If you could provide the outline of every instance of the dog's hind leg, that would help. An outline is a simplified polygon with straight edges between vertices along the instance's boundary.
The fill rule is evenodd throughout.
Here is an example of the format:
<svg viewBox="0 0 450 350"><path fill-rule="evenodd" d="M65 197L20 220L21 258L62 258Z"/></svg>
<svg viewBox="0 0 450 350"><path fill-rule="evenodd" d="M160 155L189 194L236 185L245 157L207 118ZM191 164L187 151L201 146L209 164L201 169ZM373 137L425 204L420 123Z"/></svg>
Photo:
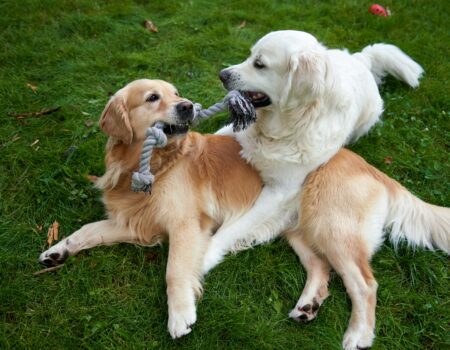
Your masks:
<svg viewBox="0 0 450 350"><path fill-rule="evenodd" d="M293 231L285 233L289 243L296 253L307 272L307 278L305 286L299 299L294 309L288 315L296 321L310 321L316 317L319 308L328 296L328 284L330 267L327 260L317 255L304 240L301 232Z"/></svg>
<svg viewBox="0 0 450 350"><path fill-rule="evenodd" d="M191 332L191 327L196 321L196 307L195 302L196 296L201 295L201 270L204 254L210 236L210 232L202 232L200 225L196 219L191 219L182 223L172 223L169 232L169 254L166 274L168 305L169 316L168 323L168 328L169 332L174 339L185 335Z"/></svg>
<svg viewBox="0 0 450 350"><path fill-rule="evenodd" d="M40 263L47 266L55 266L61 264L70 256L77 254L79 251L92 248L101 245L108 245L121 242L132 243L136 242L130 230L120 228L115 225L109 220L104 220L88 224L87 224L68 237L65 238L58 243L42 253L39 258Z"/></svg>
<svg viewBox="0 0 450 350"><path fill-rule="evenodd" d="M331 244L327 247L327 256L330 263L337 273L341 276L352 303L352 310L349 325L344 335L343 346L344 350L354 350L368 348L372 345L374 337L376 297L377 283L373 275L369 262L369 255L365 253L363 245L358 244L356 237L353 242L353 249L344 249L338 250L339 245ZM350 240L351 236L341 238L344 240Z"/></svg>

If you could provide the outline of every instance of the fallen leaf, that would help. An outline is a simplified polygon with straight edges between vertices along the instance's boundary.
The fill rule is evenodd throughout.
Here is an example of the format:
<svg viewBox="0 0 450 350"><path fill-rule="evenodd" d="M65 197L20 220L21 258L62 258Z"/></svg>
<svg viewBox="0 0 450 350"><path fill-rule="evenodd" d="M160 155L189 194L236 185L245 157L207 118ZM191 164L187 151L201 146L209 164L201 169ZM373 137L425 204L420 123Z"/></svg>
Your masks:
<svg viewBox="0 0 450 350"><path fill-rule="evenodd" d="M36 227L36 231L38 232L42 232L43 228L43 225L37 224Z"/></svg>
<svg viewBox="0 0 450 350"><path fill-rule="evenodd" d="M245 20L241 22L239 26L239 29L243 29L246 25L246 21Z"/></svg>
<svg viewBox="0 0 450 350"><path fill-rule="evenodd" d="M90 114L90 113L82 111L81 113L86 116L89 116Z"/></svg>
<svg viewBox="0 0 450 350"><path fill-rule="evenodd" d="M54 221L52 225L53 231L53 238L56 242L58 240L59 232L59 222L55 221Z"/></svg>
<svg viewBox="0 0 450 350"><path fill-rule="evenodd" d="M26 86L30 88L33 92L36 92L37 88L37 86L35 86L29 83L27 83Z"/></svg>
<svg viewBox="0 0 450 350"><path fill-rule="evenodd" d="M52 246L53 240L53 226L51 226L48 228L47 239L48 247L50 248Z"/></svg>
<svg viewBox="0 0 450 350"><path fill-rule="evenodd" d="M147 19L144 23L144 27L148 29L150 31L156 33L158 32L158 28L156 27L152 21L148 20Z"/></svg>
<svg viewBox="0 0 450 350"><path fill-rule="evenodd" d="M52 225L48 228L47 241L49 249L53 243L53 242L58 240L59 230L59 223L56 221L54 221Z"/></svg>
<svg viewBox="0 0 450 350"><path fill-rule="evenodd" d="M20 139L21 137L18 135L17 135L13 136L13 138L11 140L11 142L14 142Z"/></svg>
<svg viewBox="0 0 450 350"><path fill-rule="evenodd" d="M96 183L96 182L98 179L98 177L94 175L87 175L86 177L90 182L95 183Z"/></svg>
<svg viewBox="0 0 450 350"><path fill-rule="evenodd" d="M36 139L31 145L30 143L30 147L32 147L41 141L38 139Z"/></svg>
<svg viewBox="0 0 450 350"><path fill-rule="evenodd" d="M392 157L389 156L384 158L384 163L389 165L392 164L393 160Z"/></svg>

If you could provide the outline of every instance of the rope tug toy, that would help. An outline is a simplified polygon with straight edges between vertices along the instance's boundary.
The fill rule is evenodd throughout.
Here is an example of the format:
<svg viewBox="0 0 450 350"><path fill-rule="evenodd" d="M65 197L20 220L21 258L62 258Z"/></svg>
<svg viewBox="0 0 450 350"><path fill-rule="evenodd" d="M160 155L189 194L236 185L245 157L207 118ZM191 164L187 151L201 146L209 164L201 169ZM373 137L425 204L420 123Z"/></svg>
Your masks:
<svg viewBox="0 0 450 350"><path fill-rule="evenodd" d="M256 112L250 100L243 96L239 91L233 90L226 95L222 102L219 102L206 109L202 109L201 103L194 103L194 115L193 122L197 125L200 121L205 120L218 113L228 110L230 114L228 122L233 124L233 131L236 132L245 129L256 120ZM167 143L167 137L163 131L163 123L158 122L155 126L148 128L146 132L147 137L143 144L143 148L141 154L139 172L134 172L132 178L131 189L135 192L151 193L154 177L150 170L150 162L154 147L163 148Z"/></svg>

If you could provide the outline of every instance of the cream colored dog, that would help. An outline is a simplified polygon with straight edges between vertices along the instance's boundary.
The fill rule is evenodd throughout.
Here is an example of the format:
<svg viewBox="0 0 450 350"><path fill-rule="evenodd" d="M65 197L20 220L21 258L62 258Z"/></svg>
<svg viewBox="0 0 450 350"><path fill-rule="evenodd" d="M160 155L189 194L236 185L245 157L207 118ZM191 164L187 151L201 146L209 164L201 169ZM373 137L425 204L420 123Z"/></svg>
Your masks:
<svg viewBox="0 0 450 350"><path fill-rule="evenodd" d="M234 135L242 146L242 155L260 172L264 185L262 192L251 209L230 225L221 227L211 240L204 262L204 273L220 262L226 253L270 240L284 231L289 231L286 236L308 271L308 279L304 290L295 308L289 315L294 319L309 320L315 317L317 310L327 295L328 268L333 267L343 278L353 305L351 321L344 336L343 347L348 350L371 346L374 335L376 284L370 269L369 260L383 240L383 228L391 227L394 242L405 237L411 244L429 247L434 245L449 253L449 210L425 204L411 195L399 185L379 172L349 151L340 151L342 146L366 133L378 121L383 109L383 103L377 85L385 75L390 74L416 88L424 70L396 46L383 44L372 45L353 55L345 50L328 49L308 33L296 31L279 31L267 34L254 45L249 56L244 62L222 70L220 77L227 90L240 90L252 100L257 112L256 122L247 129ZM225 127L218 134L233 135L231 127Z"/></svg>

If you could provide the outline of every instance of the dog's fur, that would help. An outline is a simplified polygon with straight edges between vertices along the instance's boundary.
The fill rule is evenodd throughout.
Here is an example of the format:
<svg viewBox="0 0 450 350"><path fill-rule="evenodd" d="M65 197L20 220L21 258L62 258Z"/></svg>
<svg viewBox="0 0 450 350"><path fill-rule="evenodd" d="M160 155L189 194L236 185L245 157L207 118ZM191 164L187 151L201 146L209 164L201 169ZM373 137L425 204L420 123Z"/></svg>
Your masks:
<svg viewBox="0 0 450 350"><path fill-rule="evenodd" d="M343 348L347 350L367 348L371 346L374 338L376 297L377 285L370 266L370 259L384 241L384 230L390 228L390 237L395 246L402 240L414 247L438 248L450 255L450 209L428 204L415 197L397 182L374 168L353 152L343 148L335 157L306 178L300 202L300 224L298 228L286 231L285 236L299 257L307 272L307 279L303 292L296 305L289 315L297 321L309 321L316 317L318 309L328 295L329 271L331 267L341 276L352 303L352 312L349 325L344 337Z"/></svg>
<svg viewBox="0 0 450 350"><path fill-rule="evenodd" d="M179 122L176 106L187 101L178 97L172 85L159 81L140 80L129 84L114 95L103 112L100 125L110 136L106 149L106 172L96 183L103 191L108 219L86 225L40 255L40 261L46 265L55 265L63 262L67 257L96 246L124 242L152 245L167 237L170 244L167 272L167 287L169 310L169 333L175 338L189 333L196 319L195 296L201 292L201 262L212 233L221 225L228 225L247 211L260 193L261 182L254 170L239 157L240 145L231 137L190 133L171 137L166 148L154 150L151 166L156 178L151 196L132 192L130 188L132 170L137 170L145 129L160 120L170 124ZM303 293L296 308L292 312L292 317L299 319L312 319L328 293L327 284L330 263L340 273L349 267L335 264L343 257L342 264L349 264L357 272L348 276L352 301L358 300L358 314L351 319L354 324L364 324L365 319L374 322L374 313L376 284L367 261L382 239L380 225L395 225L394 241L403 236L415 244L430 247L432 244L449 251L448 214L444 209L427 205L414 197L398 184L366 163L351 151L341 150L336 156L308 176L301 198L295 198L301 205L301 231L293 229L286 233L286 237L299 255L308 272L308 279ZM148 95L157 94L161 97L158 103L146 102ZM426 220L412 216L414 211L425 215Z"/></svg>
<svg viewBox="0 0 450 350"><path fill-rule="evenodd" d="M99 222L89 223L40 255L40 261L44 264L50 266L62 263L67 257L94 246L124 242L152 245L158 243L161 239L168 238L170 243L166 277L169 314L168 328L173 339L191 332L191 326L196 320L195 296L201 292L201 266L209 238L218 227L234 220L251 207L261 189L261 181L256 171L239 156L240 146L232 137L191 133L169 137L168 145L163 149L155 149L151 163L151 168L156 177L151 195L131 191L131 174L138 169L146 129L158 121L170 124L185 123L192 115L179 116L177 105L192 106L191 102L179 97L174 86L162 81L139 80L129 84L114 95L106 106L99 125L110 137L107 144L105 161L106 172L97 182L97 186L103 190L103 198L108 218ZM150 95L159 95L159 100L147 101Z"/></svg>
<svg viewBox="0 0 450 350"><path fill-rule="evenodd" d="M243 148L242 155L259 170L264 184L263 190L251 210L230 225L221 227L211 240L205 259L203 271L207 272L219 262L228 251L240 249L269 240L286 230L286 236L309 273L304 291L290 317L299 320L309 320L315 317L317 310L327 295L328 269L332 266L343 278L353 304L352 316L342 344L345 349L365 348L371 346L374 336L376 284L370 269L369 260L382 241L384 227L391 227L394 242L404 237L413 244L428 247L434 245L449 253L449 209L428 205L415 198L400 186L349 151L339 151L343 145L362 136L379 120L384 106L376 84L388 73L417 88L423 69L395 46L383 44L372 45L353 55L344 50L328 50L308 33L293 31L281 31L268 34L256 43L249 58L242 63L223 70L220 75L225 87L230 90L240 90L252 98L257 109L257 122L246 130L235 135ZM229 126L218 132L227 135L233 134ZM307 179L302 195L302 185L309 173L323 165Z"/></svg>

